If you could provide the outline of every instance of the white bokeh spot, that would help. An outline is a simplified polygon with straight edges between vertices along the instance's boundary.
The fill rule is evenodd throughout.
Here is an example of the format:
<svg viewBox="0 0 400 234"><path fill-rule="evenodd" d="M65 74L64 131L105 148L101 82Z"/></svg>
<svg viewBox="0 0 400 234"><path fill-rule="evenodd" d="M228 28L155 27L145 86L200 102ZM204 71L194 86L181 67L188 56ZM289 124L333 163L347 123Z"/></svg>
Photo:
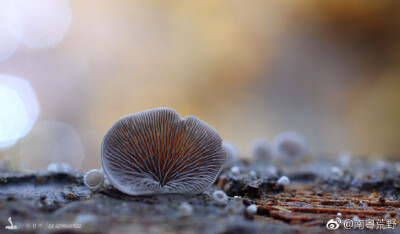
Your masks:
<svg viewBox="0 0 400 234"><path fill-rule="evenodd" d="M9 20L7 12L8 12L9 1L4 0L0 0L0 61L2 61L6 60L12 56L18 47L19 43L19 42L13 35L9 30L9 25L12 24Z"/></svg>
<svg viewBox="0 0 400 234"><path fill-rule="evenodd" d="M17 77L6 75L0 75L0 148L6 148L14 145L18 140L29 132L36 121L40 111L38 100L29 82Z"/></svg>
<svg viewBox="0 0 400 234"><path fill-rule="evenodd" d="M67 32L71 24L73 18L71 8L68 0L12 0L8 9L8 27L12 34L22 43L31 48L37 48L50 46L59 43L63 38Z"/></svg>

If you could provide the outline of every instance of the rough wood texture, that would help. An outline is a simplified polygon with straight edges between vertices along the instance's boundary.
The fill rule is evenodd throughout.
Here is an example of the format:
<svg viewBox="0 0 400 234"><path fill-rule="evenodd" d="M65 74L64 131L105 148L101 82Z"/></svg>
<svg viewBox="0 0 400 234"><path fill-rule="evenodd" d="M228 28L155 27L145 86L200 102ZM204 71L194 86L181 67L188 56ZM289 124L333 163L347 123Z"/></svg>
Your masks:
<svg viewBox="0 0 400 234"><path fill-rule="evenodd" d="M397 224L394 229L385 229L385 233L395 233L399 231L398 227L400 210L399 196L400 192L400 174L390 162L379 168L374 163L357 165L344 169L341 175L327 173L326 168L333 166L329 162L310 165L304 168L282 168L274 175L255 169L261 166L240 162L236 165L242 169L239 176L232 177L229 168L223 172L214 185L203 194L191 195L168 194L152 196L128 196L109 186L99 193L91 194L83 183L83 173L64 173L44 172L29 174L18 172L1 172L0 177L0 226L4 231L15 232L15 230L4 230L5 226L10 225L7 218L11 217L14 225L26 231L37 232L45 232L62 231L82 233L255 233L308 233L312 232L323 233L327 232L326 225L331 218L339 217L343 220L357 217L362 220L374 220L375 224L384 219L394 219ZM210 194L217 189L225 191L230 198L226 205L218 205ZM179 216L179 205L187 201L193 208L193 214L188 217ZM285 187L275 182L284 174L289 176L291 184ZM258 215L252 216L246 212L246 207L255 203L258 207ZM254 178L249 175L253 169L258 174ZM338 231L349 232L340 226ZM320 173L315 173L316 167Z"/></svg>

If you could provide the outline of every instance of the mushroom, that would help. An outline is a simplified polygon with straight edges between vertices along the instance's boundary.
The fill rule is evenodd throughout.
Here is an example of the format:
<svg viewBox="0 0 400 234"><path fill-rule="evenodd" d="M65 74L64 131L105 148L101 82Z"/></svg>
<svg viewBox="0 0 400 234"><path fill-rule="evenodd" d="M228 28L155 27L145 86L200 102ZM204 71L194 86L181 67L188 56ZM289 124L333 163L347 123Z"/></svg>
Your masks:
<svg viewBox="0 0 400 234"><path fill-rule="evenodd" d="M98 169L93 169L85 173L84 178L84 183L87 188L93 193L99 191L104 185L104 172Z"/></svg>
<svg viewBox="0 0 400 234"><path fill-rule="evenodd" d="M0 159L0 172L4 172L11 171L14 169L13 163L10 158L6 156L2 159Z"/></svg>
<svg viewBox="0 0 400 234"><path fill-rule="evenodd" d="M222 139L218 132L209 125L193 115L182 118L175 110L167 108L157 108L126 116L118 120L106 133L103 140L101 153L103 169L111 184L120 191L130 195L148 195L169 193L190 194L197 194L202 192L212 185L221 171L226 159L226 155L222 148Z"/></svg>
<svg viewBox="0 0 400 234"><path fill-rule="evenodd" d="M349 167L351 165L352 161L352 153L349 151L342 151L337 155L339 164L343 167Z"/></svg>
<svg viewBox="0 0 400 234"><path fill-rule="evenodd" d="M183 204L182 202L178 208L179 216L182 217L188 217L192 216L193 212L193 208L189 203L185 202L183 202Z"/></svg>
<svg viewBox="0 0 400 234"><path fill-rule="evenodd" d="M235 166L231 168L230 173L233 178L236 179L240 176L240 168L237 166Z"/></svg>
<svg viewBox="0 0 400 234"><path fill-rule="evenodd" d="M290 183L290 179L286 176L282 176L277 180L277 184L282 185L289 185Z"/></svg>
<svg viewBox="0 0 400 234"><path fill-rule="evenodd" d="M281 158L287 161L292 163L299 160L305 155L307 148L307 144L305 138L300 134L296 132L282 132L275 137L273 143L273 147L275 151L276 154Z"/></svg>
<svg viewBox="0 0 400 234"><path fill-rule="evenodd" d="M236 144L232 142L224 140L222 143L222 146L227 155L227 158L224 166L227 167L231 166L235 164L239 161L238 152Z"/></svg>
<svg viewBox="0 0 400 234"><path fill-rule="evenodd" d="M252 216L256 215L257 213L258 207L256 205L253 204L249 205L246 209L247 213Z"/></svg>
<svg viewBox="0 0 400 234"><path fill-rule="evenodd" d="M47 168L47 170L53 173L67 173L71 171L72 170L70 165L67 163L50 163Z"/></svg>
<svg viewBox="0 0 400 234"><path fill-rule="evenodd" d="M228 203L228 199L229 199L225 192L221 191L222 190L219 190L215 191L212 195L215 201L218 205L226 205Z"/></svg>
<svg viewBox="0 0 400 234"><path fill-rule="evenodd" d="M271 147L269 143L266 139L262 138L258 138L254 140L253 140L251 144L251 153L254 158L256 162L263 162L267 163L271 161L272 159L272 151Z"/></svg>

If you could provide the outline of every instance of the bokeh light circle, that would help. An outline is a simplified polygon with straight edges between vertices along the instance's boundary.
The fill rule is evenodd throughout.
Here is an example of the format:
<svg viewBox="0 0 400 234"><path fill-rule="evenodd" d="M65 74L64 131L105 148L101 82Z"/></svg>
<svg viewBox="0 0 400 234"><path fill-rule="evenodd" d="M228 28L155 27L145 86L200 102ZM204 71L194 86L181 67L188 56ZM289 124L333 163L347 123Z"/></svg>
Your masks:
<svg viewBox="0 0 400 234"><path fill-rule="evenodd" d="M11 57L14 53L18 47L19 43L19 41L10 33L8 25L10 24L7 12L9 3L9 1L4 0L0 0L0 61L3 61Z"/></svg>
<svg viewBox="0 0 400 234"><path fill-rule="evenodd" d="M57 121L44 121L35 125L31 132L27 136L22 139L20 146L20 165L23 169L42 170L47 169L50 164L64 165L68 165L73 169L77 170L80 168L85 156L83 146L79 135L73 127L65 123Z"/></svg>
<svg viewBox="0 0 400 234"><path fill-rule="evenodd" d="M8 75L0 75L0 144L0 148L6 148L14 145L18 140L29 132L36 121L38 117L40 110L39 104L36 95L29 82L20 78Z"/></svg>
<svg viewBox="0 0 400 234"><path fill-rule="evenodd" d="M68 0L12 0L8 9L8 14L9 22L8 26L10 31L17 39L28 47L35 48L45 47L59 43L63 38L71 25L72 19L72 13L69 2Z"/></svg>

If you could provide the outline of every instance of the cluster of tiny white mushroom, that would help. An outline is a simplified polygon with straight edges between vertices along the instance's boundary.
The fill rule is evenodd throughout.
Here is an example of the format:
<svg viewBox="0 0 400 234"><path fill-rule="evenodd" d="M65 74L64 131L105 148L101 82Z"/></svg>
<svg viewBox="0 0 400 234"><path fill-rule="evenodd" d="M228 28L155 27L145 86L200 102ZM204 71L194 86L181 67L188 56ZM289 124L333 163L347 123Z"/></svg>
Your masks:
<svg viewBox="0 0 400 234"><path fill-rule="evenodd" d="M274 137L272 143L269 143L267 139L262 138L258 138L253 140L250 147L251 154L256 162L268 163L272 161L274 154L280 159L285 161L288 163L292 163L299 160L306 154L307 148L307 143L304 137L300 133L288 131L280 133Z"/></svg>

